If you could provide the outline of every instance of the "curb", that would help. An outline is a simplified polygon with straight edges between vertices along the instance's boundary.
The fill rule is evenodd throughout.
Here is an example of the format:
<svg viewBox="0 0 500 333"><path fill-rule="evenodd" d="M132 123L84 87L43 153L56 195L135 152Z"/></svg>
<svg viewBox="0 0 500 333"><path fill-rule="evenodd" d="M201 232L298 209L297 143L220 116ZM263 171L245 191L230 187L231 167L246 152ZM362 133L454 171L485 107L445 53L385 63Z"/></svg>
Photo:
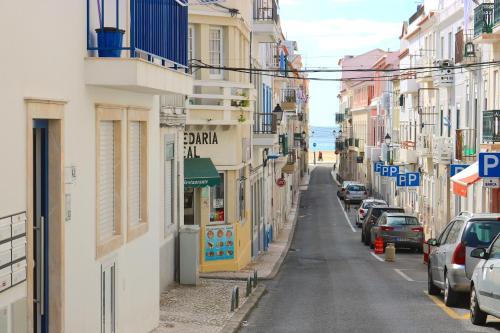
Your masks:
<svg viewBox="0 0 500 333"><path fill-rule="evenodd" d="M259 278L259 280L270 280L274 279L279 272L280 268L286 257L289 251L292 241L294 237L296 225L298 220L299 210L300 209L301 195L299 191L297 202L295 216L293 221L292 222L292 226L288 239L286 246L280 257L276 262L274 266L269 275L265 277Z"/></svg>
<svg viewBox="0 0 500 333"><path fill-rule="evenodd" d="M264 294L266 290L266 288L263 284L259 284L256 288L254 292L249 296L247 300L237 311L231 318L222 328L218 333L233 333L237 332L240 328L241 324L248 316L253 309L257 304Z"/></svg>
<svg viewBox="0 0 500 333"><path fill-rule="evenodd" d="M341 186L341 184L339 183L334 175L334 173L332 170L331 174L333 181L339 186Z"/></svg>

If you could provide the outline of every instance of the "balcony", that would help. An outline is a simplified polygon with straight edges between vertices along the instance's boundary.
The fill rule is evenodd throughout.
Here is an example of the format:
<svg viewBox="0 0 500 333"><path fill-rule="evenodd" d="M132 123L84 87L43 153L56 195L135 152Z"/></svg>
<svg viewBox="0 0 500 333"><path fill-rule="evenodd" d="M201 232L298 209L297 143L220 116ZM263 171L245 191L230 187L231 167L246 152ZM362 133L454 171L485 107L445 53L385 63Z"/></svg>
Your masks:
<svg viewBox="0 0 500 333"><path fill-rule="evenodd" d="M474 43L474 34L473 30L465 32L463 30L459 30L455 35L455 63L458 64L464 64L464 65L476 63L478 62L478 56L477 47Z"/></svg>
<svg viewBox="0 0 500 333"><path fill-rule="evenodd" d="M495 0L494 5L494 16L495 34L496 32L500 33L500 0Z"/></svg>
<svg viewBox="0 0 500 333"><path fill-rule="evenodd" d="M187 112L187 123L190 125L229 125L252 124L251 114L255 99L255 90L251 84L242 83L230 81L205 80L194 80L194 94L190 95L186 106Z"/></svg>
<svg viewBox="0 0 500 333"><path fill-rule="evenodd" d="M287 157L287 161L285 165L282 169L282 172L288 174L292 174L296 171L297 163L296 163L298 158L297 157L297 153L296 149L290 149L288 152Z"/></svg>
<svg viewBox="0 0 500 333"><path fill-rule="evenodd" d="M341 138L337 138L335 142L335 150L337 151L341 151L346 149L346 147L344 143L344 140Z"/></svg>
<svg viewBox="0 0 500 333"><path fill-rule="evenodd" d="M272 147L278 144L278 126L277 117L275 114L265 113L254 113L253 118L253 144L256 146Z"/></svg>
<svg viewBox="0 0 500 333"><path fill-rule="evenodd" d="M483 111L483 134L482 139L483 143L487 144L491 144L500 143L500 110L492 110L488 111Z"/></svg>
<svg viewBox="0 0 500 333"><path fill-rule="evenodd" d="M277 69L284 70L284 68L280 68L280 54L279 47L278 43L274 42L259 42L259 48L260 60L261 64L265 66L266 69Z"/></svg>
<svg viewBox="0 0 500 333"><path fill-rule="evenodd" d="M477 133L476 129L457 129L456 132L455 158L456 159L462 161L470 161L475 160L477 151L476 145Z"/></svg>
<svg viewBox="0 0 500 333"><path fill-rule="evenodd" d="M432 152L432 136L427 134L418 134L417 139L416 148L418 156L423 157L430 157Z"/></svg>
<svg viewBox="0 0 500 333"><path fill-rule="evenodd" d="M286 134L279 135L280 154L283 156L287 156L289 152L288 141L288 136L287 134Z"/></svg>
<svg viewBox="0 0 500 333"><path fill-rule="evenodd" d="M277 0L254 0L254 21L261 22L266 22L270 23L279 24L279 16L278 9Z"/></svg>
<svg viewBox="0 0 500 333"><path fill-rule="evenodd" d="M295 89L281 89L281 106L284 111L291 112L296 112L297 108L297 93Z"/></svg>
<svg viewBox="0 0 500 333"><path fill-rule="evenodd" d="M85 78L86 84L135 92L161 95L167 93L182 94L186 95L192 93L192 77L188 75L187 44L188 9L182 5L187 0L153 0L107 1L98 2L87 0L87 44L88 56L85 60ZM128 20L122 19L127 16Z"/></svg>
<svg viewBox="0 0 500 333"><path fill-rule="evenodd" d="M424 55L419 58L418 58L416 66L420 68L425 68L434 67L433 59L434 58L429 55ZM424 70L417 71L416 76L416 81L420 83L423 82L428 82L433 80L433 76L432 71L429 71L424 69ZM426 50L420 52L430 53L434 54L434 51L424 51Z"/></svg>
<svg viewBox="0 0 500 333"><path fill-rule="evenodd" d="M432 147L433 161L435 163L450 164L452 160L453 144L453 139L449 137L433 137Z"/></svg>
<svg viewBox="0 0 500 333"><path fill-rule="evenodd" d="M479 5L474 9L474 34L475 42L482 43L493 43L500 40L500 34L492 34L496 19L494 16L495 14L495 5L498 7L498 0L497 0L495 4L490 2L486 2Z"/></svg>
<svg viewBox="0 0 500 333"><path fill-rule="evenodd" d="M335 123L338 124L342 124L346 118L344 113L336 113L335 116Z"/></svg>

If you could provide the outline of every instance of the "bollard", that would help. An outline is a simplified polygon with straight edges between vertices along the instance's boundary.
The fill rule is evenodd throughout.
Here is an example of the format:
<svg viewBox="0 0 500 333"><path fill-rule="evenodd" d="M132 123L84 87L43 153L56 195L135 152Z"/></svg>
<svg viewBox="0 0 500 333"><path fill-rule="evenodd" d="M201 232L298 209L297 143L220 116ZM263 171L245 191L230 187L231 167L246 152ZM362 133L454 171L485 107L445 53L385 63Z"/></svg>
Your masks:
<svg viewBox="0 0 500 333"><path fill-rule="evenodd" d="M239 306L239 290L238 286L235 286L232 291L231 304L231 312L234 312Z"/></svg>
<svg viewBox="0 0 500 333"><path fill-rule="evenodd" d="M384 252L384 246L383 239L381 237L377 237L375 240L374 249L375 247L375 254L383 254Z"/></svg>
<svg viewBox="0 0 500 333"><path fill-rule="evenodd" d="M258 275L257 270L254 270L253 285L254 288L256 288L258 281Z"/></svg>
<svg viewBox="0 0 500 333"><path fill-rule="evenodd" d="M390 262L394 262L395 260L395 256L396 252L395 245L394 243L388 243L385 249L385 261Z"/></svg>
<svg viewBox="0 0 500 333"><path fill-rule="evenodd" d="M250 293L251 295L252 285L252 278L250 275L247 279L246 290L246 297L249 297Z"/></svg>

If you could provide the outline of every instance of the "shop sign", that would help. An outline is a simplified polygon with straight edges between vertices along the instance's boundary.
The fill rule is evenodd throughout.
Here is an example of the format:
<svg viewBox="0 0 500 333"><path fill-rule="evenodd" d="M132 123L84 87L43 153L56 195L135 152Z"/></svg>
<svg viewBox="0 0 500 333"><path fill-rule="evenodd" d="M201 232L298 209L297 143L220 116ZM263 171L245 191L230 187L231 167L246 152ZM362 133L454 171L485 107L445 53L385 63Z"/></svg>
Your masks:
<svg viewBox="0 0 500 333"><path fill-rule="evenodd" d="M188 159L195 158L200 158L197 149L199 145L218 145L218 140L216 132L212 131L207 132L184 132L184 157Z"/></svg>
<svg viewBox="0 0 500 333"><path fill-rule="evenodd" d="M231 225L222 225L218 226L207 226L205 229L205 261L227 260L234 259L234 227Z"/></svg>
<svg viewBox="0 0 500 333"><path fill-rule="evenodd" d="M500 178L483 178L483 186L486 188L499 188L500 186Z"/></svg>
<svg viewBox="0 0 500 333"><path fill-rule="evenodd" d="M283 178L279 178L276 182L277 186L280 187L284 187L286 184L286 180Z"/></svg>

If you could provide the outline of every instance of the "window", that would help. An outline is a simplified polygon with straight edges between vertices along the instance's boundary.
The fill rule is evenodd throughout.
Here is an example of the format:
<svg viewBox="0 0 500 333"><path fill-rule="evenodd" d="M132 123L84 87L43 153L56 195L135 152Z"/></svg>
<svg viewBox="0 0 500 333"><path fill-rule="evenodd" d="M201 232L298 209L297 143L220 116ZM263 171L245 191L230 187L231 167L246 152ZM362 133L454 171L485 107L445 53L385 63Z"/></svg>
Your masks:
<svg viewBox="0 0 500 333"><path fill-rule="evenodd" d="M449 232L453 225L453 222L451 222L440 235L438 239L438 242L441 244L443 244L445 241Z"/></svg>
<svg viewBox="0 0 500 333"><path fill-rule="evenodd" d="M101 266L101 333L115 333L115 289L116 274L115 263L110 264Z"/></svg>
<svg viewBox="0 0 500 333"><path fill-rule="evenodd" d="M147 131L148 131L147 122L149 113L145 110L129 109L128 112L128 198L128 206L127 241L131 241L148 231L148 207L147 184L148 180L147 173L148 164L147 143L148 138Z"/></svg>
<svg viewBox="0 0 500 333"><path fill-rule="evenodd" d="M239 218L240 222L243 222L245 218L245 211L246 207L245 198L246 183L245 170L244 168L239 170Z"/></svg>
<svg viewBox="0 0 500 333"><path fill-rule="evenodd" d="M488 247L491 242L496 236L500 231L500 223L496 221L489 221L486 220L482 221L475 221L469 225L465 233L464 241L467 246L472 247Z"/></svg>
<svg viewBox="0 0 500 333"><path fill-rule="evenodd" d="M174 212L176 191L175 190L176 186L175 175L175 144L173 134L165 137L165 158L164 181L164 186L165 190L164 197L164 211L165 217L164 224L165 236L167 236L168 227L174 223Z"/></svg>
<svg viewBox="0 0 500 333"><path fill-rule="evenodd" d="M444 36L441 36L441 46L440 59L444 59L444 53L445 45Z"/></svg>
<svg viewBox="0 0 500 333"><path fill-rule="evenodd" d="M492 246L490 252L490 259L500 259L500 237L499 237Z"/></svg>
<svg viewBox="0 0 500 333"><path fill-rule="evenodd" d="M189 61L193 59L194 59L195 53L195 38L194 34L195 34L193 25L189 25L188 30L188 59Z"/></svg>
<svg viewBox="0 0 500 333"><path fill-rule="evenodd" d="M493 78L493 108L500 108L500 95L499 91L500 87L500 80L499 71L494 71Z"/></svg>
<svg viewBox="0 0 500 333"><path fill-rule="evenodd" d="M461 230L464 223L464 221L460 221L460 220L455 222L452 228L451 228L447 238L446 239L445 243L448 244L452 244L456 243L460 235Z"/></svg>
<svg viewBox="0 0 500 333"><path fill-rule="evenodd" d="M454 58L453 41L453 37L452 32L449 32L448 35L448 59L450 59Z"/></svg>
<svg viewBox="0 0 500 333"><path fill-rule="evenodd" d="M124 109L120 108L104 107L98 106L97 110L96 133L97 134L96 143L97 150L96 155L97 176L96 179L97 183L96 204L96 253L97 259L116 249L122 244L121 225L121 175L122 155L121 151L122 137L122 116Z"/></svg>
<svg viewBox="0 0 500 333"><path fill-rule="evenodd" d="M220 172L220 184L210 188L210 223L224 223L225 221L225 178L225 174Z"/></svg>
<svg viewBox="0 0 500 333"><path fill-rule="evenodd" d="M419 225L418 221L415 217L411 217L399 216L398 217L394 216L392 217L388 217L388 224L391 225Z"/></svg>
<svg viewBox="0 0 500 333"><path fill-rule="evenodd" d="M211 27L209 30L209 49L210 65L212 66L219 67L223 66L223 27ZM218 79L222 79L222 69L210 69L210 74L211 78Z"/></svg>

